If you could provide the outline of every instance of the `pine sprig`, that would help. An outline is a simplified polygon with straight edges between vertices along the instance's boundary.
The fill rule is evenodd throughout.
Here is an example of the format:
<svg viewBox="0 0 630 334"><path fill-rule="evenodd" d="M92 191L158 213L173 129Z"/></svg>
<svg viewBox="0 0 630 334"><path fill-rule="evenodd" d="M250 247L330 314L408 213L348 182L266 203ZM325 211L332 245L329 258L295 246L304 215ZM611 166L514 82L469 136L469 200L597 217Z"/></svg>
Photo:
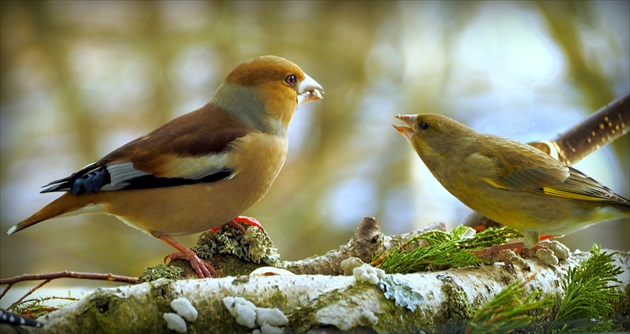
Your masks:
<svg viewBox="0 0 630 334"><path fill-rule="evenodd" d="M516 329L526 327L534 318L526 313L536 310L551 308L555 303L550 295L539 300L540 292L539 290L526 294L526 284L531 278L523 282L513 282L506 287L489 302L476 312L467 329L467 333L510 333Z"/></svg>
<svg viewBox="0 0 630 334"><path fill-rule="evenodd" d="M617 253L602 253L600 246L594 245L590 252L592 256L576 267L570 269L562 284L566 294L560 305L559 310L549 328L549 332L554 333L596 331L608 331L613 329L613 321L605 318L613 312L613 304L617 302L621 296L616 290L621 282L616 277L623 272L622 268L613 264L613 256Z"/></svg>
<svg viewBox="0 0 630 334"><path fill-rule="evenodd" d="M484 248L497 244L505 243L509 239L521 236L516 230L506 227L500 229L490 228L474 235L472 229L461 225L450 233L442 231L429 231L421 234L411 239L405 244L393 249L384 257L380 263L372 263L388 273L399 273L403 274L431 270L440 270L455 267L477 266L484 262L469 251Z"/></svg>

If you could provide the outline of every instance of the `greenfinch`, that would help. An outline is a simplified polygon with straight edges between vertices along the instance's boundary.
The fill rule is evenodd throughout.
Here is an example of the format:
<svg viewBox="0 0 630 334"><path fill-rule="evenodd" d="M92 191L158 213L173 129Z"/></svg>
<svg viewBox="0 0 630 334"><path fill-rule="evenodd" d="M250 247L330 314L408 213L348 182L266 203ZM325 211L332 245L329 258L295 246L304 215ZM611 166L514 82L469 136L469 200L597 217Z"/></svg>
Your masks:
<svg viewBox="0 0 630 334"><path fill-rule="evenodd" d="M393 125L395 129L405 137L434 176L448 191L470 208L500 223L520 230L524 235L524 245L528 248L534 247L542 235L559 236L571 233L595 223L615 219L630 217L630 201L581 172L562 163L532 146L502 137L480 133L446 116L434 114L396 115L406 125Z"/></svg>
<svg viewBox="0 0 630 334"><path fill-rule="evenodd" d="M63 192L64 194L31 216L11 228L8 235L49 219L83 213L97 213L113 215L135 228L144 231L176 248L180 252L169 255L170 259L179 258L188 260L199 277L210 277L214 270L189 249L175 240L172 236L196 233L228 223L245 222L256 224L255 220L245 217L237 217L260 199L273 183L283 164L288 150L287 128L298 105L322 99L323 88L294 63L278 56L262 56L247 61L237 66L224 80L209 103L198 109L175 119L151 132L124 145L68 177L53 181L41 192Z"/></svg>

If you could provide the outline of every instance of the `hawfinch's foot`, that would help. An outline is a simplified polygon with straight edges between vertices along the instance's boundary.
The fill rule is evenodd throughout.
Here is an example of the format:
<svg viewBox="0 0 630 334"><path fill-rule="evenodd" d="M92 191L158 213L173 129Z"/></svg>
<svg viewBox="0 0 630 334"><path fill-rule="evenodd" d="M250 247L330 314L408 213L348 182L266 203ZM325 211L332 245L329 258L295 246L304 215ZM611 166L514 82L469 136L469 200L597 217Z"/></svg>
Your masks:
<svg viewBox="0 0 630 334"><path fill-rule="evenodd" d="M243 233L245 232L245 231L244 227L240 224L245 224L257 227L258 228L262 231L264 231L264 229L260 223L255 219L251 217L243 216L238 216L226 224L224 224L210 229L211 232L215 233L219 230L224 226L229 224L230 225L234 227Z"/></svg>
<svg viewBox="0 0 630 334"><path fill-rule="evenodd" d="M193 269L197 274L199 278L209 278L215 276L216 272L212 266L201 259L190 249L184 246L175 240L171 237L167 235L161 235L156 237L177 249L179 252L169 254L164 258L172 260L180 259L184 259L190 262L190 264Z"/></svg>
<svg viewBox="0 0 630 334"><path fill-rule="evenodd" d="M179 252L172 253L167 255L164 260L166 261L167 257L171 261L181 259L189 261L191 266L197 274L199 278L210 278L216 276L216 272L212 266L198 257L191 249L190 253L186 254Z"/></svg>

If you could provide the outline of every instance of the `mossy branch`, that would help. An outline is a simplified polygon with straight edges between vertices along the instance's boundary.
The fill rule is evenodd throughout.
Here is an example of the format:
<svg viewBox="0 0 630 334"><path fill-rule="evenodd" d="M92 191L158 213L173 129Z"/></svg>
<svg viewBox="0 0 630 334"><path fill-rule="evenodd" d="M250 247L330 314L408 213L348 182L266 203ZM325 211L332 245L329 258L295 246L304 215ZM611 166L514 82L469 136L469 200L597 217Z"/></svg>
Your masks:
<svg viewBox="0 0 630 334"><path fill-rule="evenodd" d="M484 248L503 243L510 239L522 236L514 229L506 227L500 229L490 228L476 234L472 228L460 226L450 232L436 230L423 233L411 239L406 243L393 249L383 257L371 262L388 273L403 273L420 272L430 270L441 270L449 268L455 268L480 265L484 262L470 251Z"/></svg>

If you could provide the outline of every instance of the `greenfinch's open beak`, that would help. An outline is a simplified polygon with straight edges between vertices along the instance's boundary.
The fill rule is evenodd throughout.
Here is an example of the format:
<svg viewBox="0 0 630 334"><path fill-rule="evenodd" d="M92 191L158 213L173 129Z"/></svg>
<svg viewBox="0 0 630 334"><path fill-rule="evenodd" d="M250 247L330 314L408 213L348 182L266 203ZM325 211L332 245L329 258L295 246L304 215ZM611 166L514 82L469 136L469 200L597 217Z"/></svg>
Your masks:
<svg viewBox="0 0 630 334"><path fill-rule="evenodd" d="M411 141L412 138L415 132L413 126L415 122L415 115L397 115L396 118L407 124L405 125L396 125L392 124L393 127L402 135L408 140Z"/></svg>

